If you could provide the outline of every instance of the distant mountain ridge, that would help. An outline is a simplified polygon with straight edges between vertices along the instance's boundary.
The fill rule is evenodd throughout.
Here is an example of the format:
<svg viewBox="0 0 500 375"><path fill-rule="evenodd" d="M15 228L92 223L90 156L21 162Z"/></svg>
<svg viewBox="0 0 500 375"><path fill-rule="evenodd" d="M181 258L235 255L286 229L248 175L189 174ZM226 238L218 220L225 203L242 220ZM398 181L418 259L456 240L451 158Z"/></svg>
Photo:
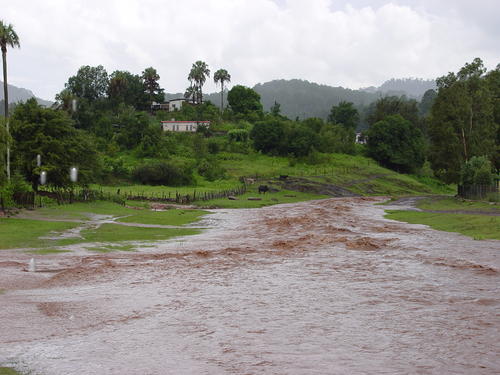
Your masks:
<svg viewBox="0 0 500 375"><path fill-rule="evenodd" d="M35 98L40 105L51 106L54 102L49 101L36 97L32 91L28 89L18 87L8 84L9 103L24 102L31 98ZM3 82L0 80L0 100L4 100Z"/></svg>
<svg viewBox="0 0 500 375"><path fill-rule="evenodd" d="M436 90L436 80L426 80L419 78L401 78L397 79L393 78L386 81L379 87L374 87L362 88L361 90L369 92L380 92L389 95L403 95L420 100L426 91L430 89Z"/></svg>
<svg viewBox="0 0 500 375"><path fill-rule="evenodd" d="M291 119L297 118L302 119L312 117L327 118L333 105L337 105L342 101L352 102L361 113L369 105L382 97L390 95L400 96L404 95L419 100L427 90L436 88L435 80L425 80L417 78L404 78L402 79L391 79L385 82L379 87L370 87L357 90L314 83L306 80L295 79L287 80L281 79L257 84L253 88L261 97L261 102L265 111L269 111L276 101L280 105L281 113ZM220 102L220 93L204 94L204 100L219 106ZM166 100L183 97L182 93L164 95ZM226 105L227 94L224 99Z"/></svg>

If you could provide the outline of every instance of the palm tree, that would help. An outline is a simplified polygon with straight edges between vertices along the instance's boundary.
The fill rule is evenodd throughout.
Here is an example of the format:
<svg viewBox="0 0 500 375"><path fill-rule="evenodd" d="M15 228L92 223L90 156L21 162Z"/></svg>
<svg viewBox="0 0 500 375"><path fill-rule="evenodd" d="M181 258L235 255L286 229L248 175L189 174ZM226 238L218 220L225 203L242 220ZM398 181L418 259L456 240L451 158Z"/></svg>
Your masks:
<svg viewBox="0 0 500 375"><path fill-rule="evenodd" d="M226 82L230 82L231 78L230 74L224 69L220 69L215 72L214 77L214 81L216 84L220 81L221 89L221 114L223 111L223 103L224 83Z"/></svg>
<svg viewBox="0 0 500 375"><path fill-rule="evenodd" d="M7 50L7 46L13 47L20 47L19 39L11 24L6 24L0 19L0 45L2 53L3 69L4 98L6 129L8 137L9 135L9 112L7 74L7 62L6 58ZM9 138L7 137L6 159L7 165L7 177L10 182L10 151Z"/></svg>
<svg viewBox="0 0 500 375"><path fill-rule="evenodd" d="M197 91L196 87L191 84L186 90L184 96L189 102L190 97L191 99L193 104L195 103L196 99L196 95Z"/></svg>
<svg viewBox="0 0 500 375"><path fill-rule="evenodd" d="M206 80L206 78L210 76L210 71L207 64L202 61L198 61L193 64L190 72L188 76L189 81L196 87L198 95L198 102L202 104L202 87Z"/></svg>

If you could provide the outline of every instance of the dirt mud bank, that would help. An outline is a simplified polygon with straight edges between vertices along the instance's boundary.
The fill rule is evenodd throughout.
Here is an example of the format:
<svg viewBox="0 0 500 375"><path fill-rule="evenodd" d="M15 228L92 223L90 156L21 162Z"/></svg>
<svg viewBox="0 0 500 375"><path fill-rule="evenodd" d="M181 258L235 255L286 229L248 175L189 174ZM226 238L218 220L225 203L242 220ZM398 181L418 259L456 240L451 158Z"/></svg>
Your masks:
<svg viewBox="0 0 500 375"><path fill-rule="evenodd" d="M45 375L84 374L394 374L408 373L429 374L494 374L500 372L500 241L476 241L463 236L384 219L384 206L375 205L383 198L333 198L332 199L245 210L218 210L200 223L208 230L198 235L150 244L133 253L110 253L98 255L81 252L54 254L37 258L37 272L26 272L31 255L18 251L0 251L0 364Z"/></svg>

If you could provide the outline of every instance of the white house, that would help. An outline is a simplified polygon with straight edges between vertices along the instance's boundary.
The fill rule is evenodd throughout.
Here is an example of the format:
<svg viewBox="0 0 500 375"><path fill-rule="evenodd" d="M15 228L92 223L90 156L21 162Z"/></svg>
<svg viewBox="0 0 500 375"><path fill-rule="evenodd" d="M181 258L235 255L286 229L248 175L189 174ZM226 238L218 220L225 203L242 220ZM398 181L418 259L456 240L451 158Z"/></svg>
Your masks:
<svg viewBox="0 0 500 375"><path fill-rule="evenodd" d="M173 99L164 103L162 103L152 102L151 107L152 110L163 110L171 112L176 111L181 109L184 102L185 104L186 100L187 99L181 98L177 98L179 99Z"/></svg>
<svg viewBox="0 0 500 375"><path fill-rule="evenodd" d="M186 102L186 99L182 98L178 99L173 99L168 102L169 106L169 111L172 112L181 109L184 102Z"/></svg>
<svg viewBox="0 0 500 375"><path fill-rule="evenodd" d="M203 126L210 127L210 121L177 121L173 120L171 121L161 121L163 131L187 132L196 132L199 126Z"/></svg>

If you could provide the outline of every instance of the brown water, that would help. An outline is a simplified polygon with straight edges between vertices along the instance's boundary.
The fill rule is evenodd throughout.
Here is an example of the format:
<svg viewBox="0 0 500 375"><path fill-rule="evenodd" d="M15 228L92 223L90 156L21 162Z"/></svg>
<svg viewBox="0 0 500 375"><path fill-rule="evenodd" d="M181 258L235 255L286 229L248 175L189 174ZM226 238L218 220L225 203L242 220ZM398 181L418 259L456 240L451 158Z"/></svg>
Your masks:
<svg viewBox="0 0 500 375"><path fill-rule="evenodd" d="M97 256L79 253L38 258L38 273L22 272L30 256L12 252L0 252L0 288L10 289L0 297L0 363L35 370L35 374L404 374L500 374L500 241L475 241L466 237L383 219L383 206L373 206L377 199L349 198L277 206L255 210L223 210L209 216L203 224L212 228L202 234L179 241L166 241L137 253L116 253Z"/></svg>

